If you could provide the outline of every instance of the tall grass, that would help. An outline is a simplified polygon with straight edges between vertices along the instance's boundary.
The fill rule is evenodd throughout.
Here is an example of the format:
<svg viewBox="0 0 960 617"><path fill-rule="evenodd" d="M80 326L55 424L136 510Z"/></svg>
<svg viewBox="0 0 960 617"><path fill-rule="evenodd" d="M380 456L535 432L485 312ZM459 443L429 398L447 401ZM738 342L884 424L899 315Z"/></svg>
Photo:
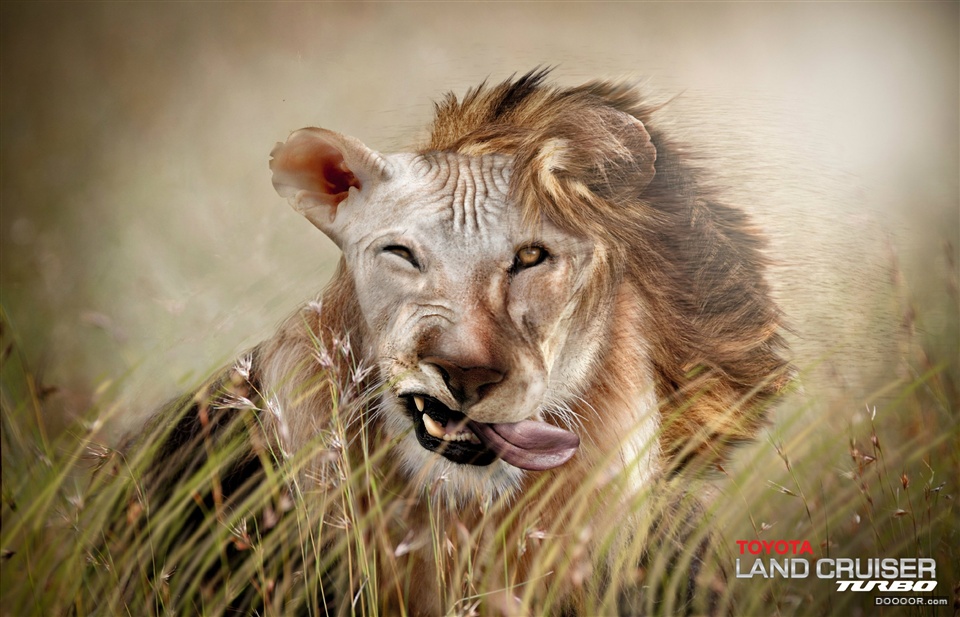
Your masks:
<svg viewBox="0 0 960 617"><path fill-rule="evenodd" d="M627 497L628 508L645 516L634 519L612 510L605 518L595 516L624 498L622 478L596 476L566 503L556 504L557 487L538 481L523 496L491 503L449 525L437 485L418 495L396 489L405 481L386 459L389 446L362 421L377 393L356 391L354 376L328 376L337 404L332 423L299 453L273 448L260 420L270 405L227 380L215 394L231 411L215 434L196 442L203 455L192 469L158 469L152 462L177 425L172 420L147 425L136 438L137 447L120 450L103 442L102 429L117 410L108 391L85 417L54 435L44 411L45 389L25 361L4 314L2 384L2 563L0 609L3 615L284 614L404 614L409 594L432 593L444 613L452 615L557 613L566 590L579 586L594 590L581 610L588 614L608 614L620 608L653 614L706 611L712 601L718 611L747 615L955 614L956 607L875 607L875 593L838 593L832 579L737 578L736 558L746 572L756 556L740 554L736 540L808 539L818 557L933 557L937 563L938 588L927 595L957 597L960 578L960 530L956 500L960 454L957 331L938 338L923 335L923 311L906 303L903 312L910 337L901 359L905 377L873 393L823 401L812 391L785 399L760 441L706 478L676 477ZM412 524L399 542L390 532L407 513L412 499L427 500L427 519ZM440 575L428 581L404 557L418 550L429 556ZM954 315L958 312L955 268L944 298ZM686 597L684 582L696 566L700 588L693 598ZM510 564L532 558L522 581L512 574ZM630 551L601 554L626 536ZM189 400L166 411L172 418L190 411ZM683 495L707 495L705 512ZM616 521L646 521L625 531ZM159 499L150 486L166 486ZM586 520L609 522L601 529ZM837 417L849 419L839 431Z"/></svg>

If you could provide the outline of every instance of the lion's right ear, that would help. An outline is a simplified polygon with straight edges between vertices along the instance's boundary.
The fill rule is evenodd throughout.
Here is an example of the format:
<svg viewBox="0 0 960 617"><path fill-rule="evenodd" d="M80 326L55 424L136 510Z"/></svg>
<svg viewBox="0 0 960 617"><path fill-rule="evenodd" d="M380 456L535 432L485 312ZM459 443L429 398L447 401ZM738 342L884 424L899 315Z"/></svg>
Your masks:
<svg viewBox="0 0 960 617"><path fill-rule="evenodd" d="M350 195L350 189L365 190L369 185L389 178L389 169L386 159L380 154L368 148L357 139L321 128L304 128L291 134L284 143L278 143L271 153L270 167L273 173L273 184L278 193L287 199L294 208L337 243L341 242L340 233L344 222L336 220L339 206Z"/></svg>

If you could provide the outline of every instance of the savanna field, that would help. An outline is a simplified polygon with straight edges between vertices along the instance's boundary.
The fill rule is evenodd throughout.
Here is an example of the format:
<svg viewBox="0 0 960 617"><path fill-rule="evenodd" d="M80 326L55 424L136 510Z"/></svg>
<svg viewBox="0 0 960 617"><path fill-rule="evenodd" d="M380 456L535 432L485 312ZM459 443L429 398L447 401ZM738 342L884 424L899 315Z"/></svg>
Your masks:
<svg viewBox="0 0 960 617"><path fill-rule="evenodd" d="M0 457L0 615L134 615L325 614L377 614L384 601L376 577L386 568L437 596L448 615L535 615L559 613L561 590L603 581L584 613L606 616L625 606L652 616L715 611L735 615L960 615L960 214L956 109L960 96L960 14L955 3L782 5L580 4L476 6L364 5L213 6L42 5L6 3L2 9L0 172ZM611 545L620 530L576 523L617 500L625 479L598 474L555 514L539 506L558 490L542 481L526 494L488 507L527 512L535 524L520 530L481 525L492 512L470 512L470 524L387 546L385 528L403 513L404 503L384 488L397 478L383 444L359 421L378 393L362 387L370 369L360 361L321 380L338 404L333 423L299 453L259 445L253 449L265 472L226 501L224 483L270 406L238 389L229 391L235 415L201 465L177 480L166 502L146 500L143 486L169 425L148 420L164 403L194 391L225 366L241 385L247 368L243 354L323 287L337 264L337 250L274 194L267 163L272 146L294 129L311 123L353 135L386 152L416 144L442 93L524 72L539 64L558 64L556 79L571 86L595 77L636 76L663 105L661 124L700 153L714 183L755 219L769 237L770 281L784 314L797 379L770 407L764 429L723 464L654 485L627 504L640 514L692 507L676 495L699 495L707 504L687 530L649 521L627 554L639 557L648 538L688 537L639 562L626 556L603 568L582 549L590 540ZM934 560L936 588L917 592L839 591L834 577L817 578L818 560ZM431 555L443 576L426 582L403 570L403 556L416 549ZM707 548L694 598L680 593L700 544ZM538 558L524 580L510 580L504 564L535 551ZM877 604L880 597L946 598L941 606ZM347 340L330 349L317 340L314 358L354 354ZM651 592L637 601L619 593L636 584ZM437 486L421 497L436 506ZM171 417L188 409L172 402Z"/></svg>

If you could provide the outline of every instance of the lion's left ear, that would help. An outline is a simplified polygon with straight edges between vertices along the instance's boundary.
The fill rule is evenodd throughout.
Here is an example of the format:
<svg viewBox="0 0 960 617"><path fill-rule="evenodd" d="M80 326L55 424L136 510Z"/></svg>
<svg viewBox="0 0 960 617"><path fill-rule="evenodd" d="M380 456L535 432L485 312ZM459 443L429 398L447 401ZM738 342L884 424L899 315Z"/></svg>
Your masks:
<svg viewBox="0 0 960 617"><path fill-rule="evenodd" d="M572 106L566 114L560 114L544 125L539 134L518 149L515 166L517 171L512 181L520 202L529 206L528 210L538 212L553 206L562 207L566 214L556 216L558 220L569 220L570 216L585 215L576 204L592 195L613 203L629 202L639 198L656 175L657 152L650 135L641 121L630 114L608 107Z"/></svg>
<svg viewBox="0 0 960 617"><path fill-rule="evenodd" d="M316 128L304 128L291 134L284 143L278 143L271 153L270 167L273 173L273 184L278 193L318 228L339 244L344 221L337 218L340 204L349 196L351 188L361 191L369 190L371 184L388 179L390 174L386 159L380 154L370 149L357 139L324 129Z"/></svg>
<svg viewBox="0 0 960 617"><path fill-rule="evenodd" d="M629 114L611 109L597 110L595 117L584 123L583 134L574 143L580 151L573 158L581 166L572 173L588 186L591 191L607 199L636 199L655 177L656 149L646 128L642 122Z"/></svg>

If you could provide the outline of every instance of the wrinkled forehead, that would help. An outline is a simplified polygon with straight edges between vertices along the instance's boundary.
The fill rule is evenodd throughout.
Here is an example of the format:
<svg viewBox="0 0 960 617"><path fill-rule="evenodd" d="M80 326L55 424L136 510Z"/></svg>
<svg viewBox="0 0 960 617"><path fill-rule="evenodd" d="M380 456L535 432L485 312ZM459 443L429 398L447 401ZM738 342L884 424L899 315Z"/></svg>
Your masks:
<svg viewBox="0 0 960 617"><path fill-rule="evenodd" d="M513 161L511 156L491 155L470 156L447 152L433 152L424 154L394 154L387 157L393 173L390 181L382 183L368 199L378 203L378 214L372 217L371 223L378 228L393 228L402 233L407 226L412 231L441 233L455 242L458 237L492 241L519 229L522 218L518 208L510 203L507 196Z"/></svg>

